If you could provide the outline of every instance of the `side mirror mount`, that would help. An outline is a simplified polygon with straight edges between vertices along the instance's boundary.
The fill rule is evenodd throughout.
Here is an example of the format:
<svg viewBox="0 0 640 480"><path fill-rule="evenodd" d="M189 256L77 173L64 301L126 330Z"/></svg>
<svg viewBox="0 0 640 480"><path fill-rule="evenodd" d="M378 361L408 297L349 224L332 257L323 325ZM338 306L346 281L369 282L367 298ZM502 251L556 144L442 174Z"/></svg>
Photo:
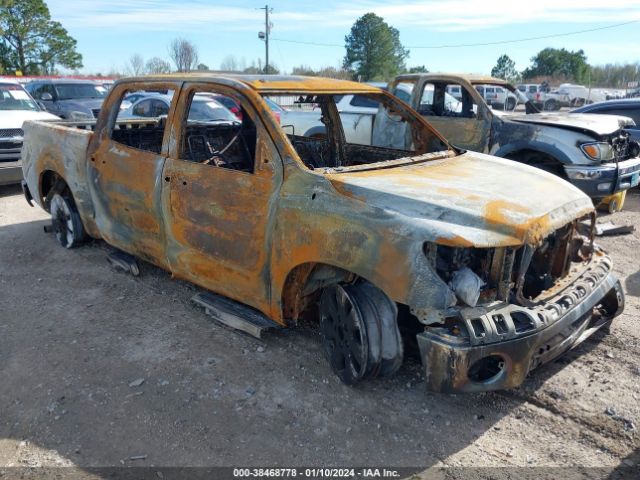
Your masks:
<svg viewBox="0 0 640 480"><path fill-rule="evenodd" d="M40 95L40 100L45 101L53 101L53 97L50 93L46 92Z"/></svg>

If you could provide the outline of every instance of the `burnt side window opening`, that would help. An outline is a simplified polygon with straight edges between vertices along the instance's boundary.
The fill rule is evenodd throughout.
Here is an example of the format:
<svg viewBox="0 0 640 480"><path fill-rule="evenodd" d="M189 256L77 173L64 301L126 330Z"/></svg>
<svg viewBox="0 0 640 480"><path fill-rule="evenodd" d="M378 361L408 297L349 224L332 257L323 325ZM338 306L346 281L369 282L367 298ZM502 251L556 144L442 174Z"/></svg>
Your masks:
<svg viewBox="0 0 640 480"><path fill-rule="evenodd" d="M413 157L427 153L446 152L449 147L431 129L420 122L417 116L406 110L393 98L380 94L334 95L305 93L301 94L268 94L264 96L270 109L276 113L281 127L304 164L311 169L346 167L375 164L379 162ZM353 112L347 106L340 112L336 104L345 97L352 97L346 104L354 106Z"/></svg>
<svg viewBox="0 0 640 480"><path fill-rule="evenodd" d="M162 145L168 112L172 103L174 94L174 90L160 89L148 84L146 89L136 89L126 90L121 96L118 110L118 114L110 134L111 139L123 145L145 151L160 154L162 149ZM92 114L97 118L100 109L96 109Z"/></svg>
<svg viewBox="0 0 640 480"><path fill-rule="evenodd" d="M238 100L218 93L196 91L191 95L190 103L186 117L183 121L183 133L180 151L180 158L184 160L216 167L242 171L248 173L253 173L254 169L257 134L256 126L251 116Z"/></svg>

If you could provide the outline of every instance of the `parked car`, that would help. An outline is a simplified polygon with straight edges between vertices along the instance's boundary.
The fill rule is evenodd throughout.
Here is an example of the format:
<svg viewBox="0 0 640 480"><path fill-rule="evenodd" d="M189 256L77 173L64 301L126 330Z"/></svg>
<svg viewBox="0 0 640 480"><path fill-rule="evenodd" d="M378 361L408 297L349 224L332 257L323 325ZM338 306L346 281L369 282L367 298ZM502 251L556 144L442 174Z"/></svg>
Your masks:
<svg viewBox="0 0 640 480"><path fill-rule="evenodd" d="M537 94L542 93L542 84L517 84L517 90L524 94L529 101L535 101Z"/></svg>
<svg viewBox="0 0 640 480"><path fill-rule="evenodd" d="M510 111L514 111L518 103L518 98L515 94L500 86L494 85L476 85L475 87L488 105L494 108ZM462 87L458 86L459 90Z"/></svg>
<svg viewBox="0 0 640 480"><path fill-rule="evenodd" d="M22 171L20 159L23 140L23 123L27 120L59 120L59 118L42 110L33 99L18 82L4 79L0 81L0 185L5 185L19 183L22 179Z"/></svg>
<svg viewBox="0 0 640 480"><path fill-rule="evenodd" d="M158 92L150 92L136 91L127 95L123 102L128 102L128 106L127 104L124 109L141 99Z"/></svg>
<svg viewBox="0 0 640 480"><path fill-rule="evenodd" d="M635 125L628 125L625 129L633 140L640 142L640 98L625 99L599 102L584 106L574 110L573 113L590 113L625 116L630 118L634 121Z"/></svg>
<svg viewBox="0 0 640 480"><path fill-rule="evenodd" d="M266 327L288 327L305 318L316 322L330 367L345 385L396 373L410 344L402 340L413 337L423 361L426 387L434 391L469 392L510 388L521 384L532 369L552 360L613 320L622 310L625 297L606 253L593 243L596 216L590 199L575 187L546 172L513 162L453 147L415 111L389 93L367 85L330 79L271 76L222 77L185 74L169 78L121 80L113 86L94 130L28 121L25 130L25 197L51 213L53 233L64 248L77 247L87 234L123 251L118 258L134 266L136 255L214 293L199 293L195 299L220 321L257 335ZM337 111L334 95L359 95L381 104L375 122L385 118L386 130L375 129L367 144L345 141L343 118ZM289 95L319 108L327 132L323 138L304 136L278 124L263 99ZM116 118L120 101L133 86L151 88L170 84L174 91L168 116L123 121ZM243 121L220 123L191 122L191 109L199 102L198 93L232 92L242 106Z"/></svg>
<svg viewBox="0 0 640 480"><path fill-rule="evenodd" d="M49 80L40 80L27 83L24 88L39 102L41 106L49 112L62 118L74 121L85 121L97 118L107 91L105 87L88 80L54 79Z"/></svg>
<svg viewBox="0 0 640 480"><path fill-rule="evenodd" d="M129 107L119 113L118 120L157 118L168 115L170 106L172 99L172 95L160 94L150 94L135 102ZM239 118L217 100L206 95L199 96L194 96L192 107L189 114L189 120L194 121L207 121L211 122L215 121L235 123L239 123Z"/></svg>
<svg viewBox="0 0 640 480"><path fill-rule="evenodd" d="M340 96L336 96L335 101L339 112L344 113L366 113L375 114L379 108L379 103L372 100L365 96L357 95L342 95Z"/></svg>
<svg viewBox="0 0 640 480"><path fill-rule="evenodd" d="M537 108L544 111L556 111L563 107L571 106L571 99L568 93L562 93L555 89L552 90L546 82L541 84L520 84L517 86L517 90L524 94L529 101Z"/></svg>
<svg viewBox="0 0 640 480"><path fill-rule="evenodd" d="M474 87L478 85L498 85L516 94L522 93L503 80L485 77L448 74L408 74L398 76L389 86L391 93L401 90L404 96L408 90L412 92L409 104L415 109L449 141L459 147L519 161L553 173L569 181L597 200L637 185L640 181L640 155L638 143L630 139L625 129L635 124L627 117L566 113L540 113L531 101L524 99L527 114L506 115L499 110L491 109ZM448 88L454 85L462 87L462 107L453 103L447 96ZM381 118L375 126L391 135L395 124ZM402 131L397 129L396 138L403 140Z"/></svg>

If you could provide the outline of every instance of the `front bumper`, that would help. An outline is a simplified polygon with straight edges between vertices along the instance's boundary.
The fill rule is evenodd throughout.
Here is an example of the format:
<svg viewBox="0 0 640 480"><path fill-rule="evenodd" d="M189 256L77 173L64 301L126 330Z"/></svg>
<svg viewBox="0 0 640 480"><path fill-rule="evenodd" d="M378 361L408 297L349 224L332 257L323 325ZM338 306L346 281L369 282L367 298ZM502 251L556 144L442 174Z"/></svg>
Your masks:
<svg viewBox="0 0 640 480"><path fill-rule="evenodd" d="M511 388L519 386L531 370L552 360L581 342L601 327L608 324L624 308L624 296L620 283L611 272L611 263L607 256L603 256L593 260L583 272L558 283L555 288L559 292L538 306L528 307L502 303L492 308L474 308L460 313L470 336L460 337L446 333L445 329L431 329L416 335L424 368L427 388L432 391L453 393L460 392L477 392ZM603 306L606 315L593 314L596 306Z"/></svg>
<svg viewBox="0 0 640 480"><path fill-rule="evenodd" d="M617 166L614 162L600 164L595 166L573 165L565 165L565 172L570 182L579 188L592 198L603 198L612 194L637 186L640 182L640 157L619 162Z"/></svg>
<svg viewBox="0 0 640 480"><path fill-rule="evenodd" d="M0 185L6 185L20 183L23 177L22 167L20 161L10 161L6 162L0 161Z"/></svg>

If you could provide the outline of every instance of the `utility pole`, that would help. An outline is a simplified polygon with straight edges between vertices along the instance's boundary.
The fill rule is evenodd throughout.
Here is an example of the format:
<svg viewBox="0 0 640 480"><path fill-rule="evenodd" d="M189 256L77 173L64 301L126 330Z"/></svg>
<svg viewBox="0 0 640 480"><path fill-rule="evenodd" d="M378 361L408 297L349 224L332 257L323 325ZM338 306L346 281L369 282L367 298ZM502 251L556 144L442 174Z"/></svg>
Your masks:
<svg viewBox="0 0 640 480"><path fill-rule="evenodd" d="M269 71L269 38L270 30L271 26L269 20L269 13L272 12L267 3L264 7L259 8L265 11L265 32L259 32L259 38L264 39L265 43L265 55L266 59L265 64L265 72L268 73Z"/></svg>

